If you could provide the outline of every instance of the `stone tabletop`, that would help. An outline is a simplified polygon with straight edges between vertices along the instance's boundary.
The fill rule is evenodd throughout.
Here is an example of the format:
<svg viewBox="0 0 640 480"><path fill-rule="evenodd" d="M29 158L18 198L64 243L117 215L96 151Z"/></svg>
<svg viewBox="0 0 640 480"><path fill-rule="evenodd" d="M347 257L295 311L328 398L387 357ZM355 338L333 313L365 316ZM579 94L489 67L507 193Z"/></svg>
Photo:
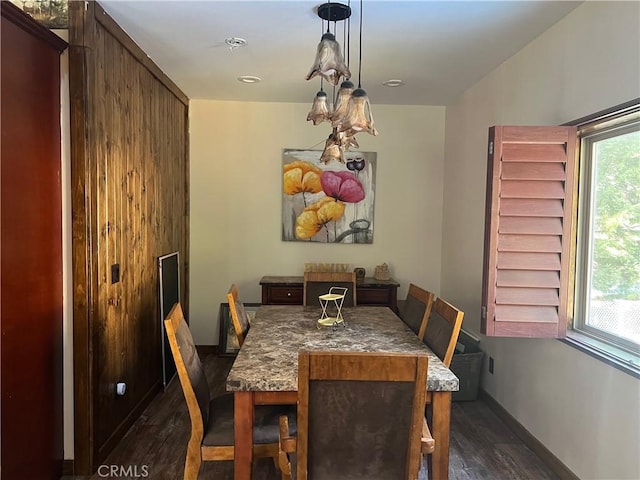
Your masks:
<svg viewBox="0 0 640 480"><path fill-rule="evenodd" d="M319 308L312 307L276 305L263 305L259 309L227 378L226 387L227 391L297 391L297 368L298 350L334 350L367 352L378 351L408 353L427 351L429 359L427 391L457 391L459 387L458 379L389 308L360 306L342 309L345 325L336 328L324 327L318 329L316 325L321 313Z"/></svg>

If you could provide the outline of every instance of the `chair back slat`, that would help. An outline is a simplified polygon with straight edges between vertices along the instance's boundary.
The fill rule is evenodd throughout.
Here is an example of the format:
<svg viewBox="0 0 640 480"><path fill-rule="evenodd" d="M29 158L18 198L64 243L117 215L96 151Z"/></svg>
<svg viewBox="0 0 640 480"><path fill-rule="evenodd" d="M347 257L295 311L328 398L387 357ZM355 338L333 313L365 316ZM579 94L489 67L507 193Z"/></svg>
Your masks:
<svg viewBox="0 0 640 480"><path fill-rule="evenodd" d="M165 321L165 328L182 388L188 408L192 423L192 427L204 434L204 425L207 425L209 414L210 391L199 356L196 350L194 340L187 324L180 304L176 302Z"/></svg>
<svg viewBox="0 0 640 480"><path fill-rule="evenodd" d="M323 380L310 382L309 409L309 438L314 442L309 452L307 467L309 479L335 479L338 471L348 478L401 479L407 476L408 433L411 429L414 386L412 382Z"/></svg>
<svg viewBox="0 0 640 480"><path fill-rule="evenodd" d="M356 276L355 272L305 272L303 279L303 306L320 306L318 298L319 296L328 292L330 288L334 286L347 288L347 292L342 306L349 307L357 306L356 289Z"/></svg>
<svg viewBox="0 0 640 480"><path fill-rule="evenodd" d="M399 305L399 316L416 335L422 340L426 330L434 299L434 294L414 284L410 284L406 300Z"/></svg>
<svg viewBox="0 0 640 480"><path fill-rule="evenodd" d="M441 359L445 366L449 367L452 359L464 316L463 312L440 298L437 298L435 302L430 316L428 320L423 342Z"/></svg>
<svg viewBox="0 0 640 480"><path fill-rule="evenodd" d="M244 307L243 303L239 298L238 289L236 285L232 284L227 294L227 299L228 301L235 333L240 347L243 345L245 338L250 326L249 322L249 318Z"/></svg>
<svg viewBox="0 0 640 480"><path fill-rule="evenodd" d="M298 374L298 397L297 479L374 478L381 480L416 479L420 466L428 358L426 354L413 355L393 353L331 352L301 351L299 355Z"/></svg>

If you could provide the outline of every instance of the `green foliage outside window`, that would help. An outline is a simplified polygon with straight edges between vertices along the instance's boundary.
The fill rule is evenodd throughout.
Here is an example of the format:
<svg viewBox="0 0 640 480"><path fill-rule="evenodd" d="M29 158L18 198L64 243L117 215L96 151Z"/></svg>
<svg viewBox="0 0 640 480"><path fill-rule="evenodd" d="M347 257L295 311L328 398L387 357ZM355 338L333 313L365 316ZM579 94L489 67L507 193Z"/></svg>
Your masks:
<svg viewBox="0 0 640 480"><path fill-rule="evenodd" d="M604 300L622 299L627 300L640 300L640 132L636 131L594 143L593 159L595 163L595 188L592 273L593 288L601 294L600 298Z"/></svg>

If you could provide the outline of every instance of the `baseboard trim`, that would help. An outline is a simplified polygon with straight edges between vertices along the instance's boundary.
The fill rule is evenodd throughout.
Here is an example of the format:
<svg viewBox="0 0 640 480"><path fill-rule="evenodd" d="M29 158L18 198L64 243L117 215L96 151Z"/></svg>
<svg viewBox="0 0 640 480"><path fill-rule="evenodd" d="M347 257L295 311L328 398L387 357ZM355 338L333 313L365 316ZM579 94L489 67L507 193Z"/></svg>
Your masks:
<svg viewBox="0 0 640 480"><path fill-rule="evenodd" d="M217 345L196 345L196 349L199 355L205 355L210 354L217 355L219 350L219 346Z"/></svg>
<svg viewBox="0 0 640 480"><path fill-rule="evenodd" d="M562 480L580 480L577 476L522 425L500 404L489 394L484 389L479 389L479 396L496 415L502 421L508 426L525 445L529 448Z"/></svg>
<svg viewBox="0 0 640 480"><path fill-rule="evenodd" d="M63 461L62 468L62 472L63 476L70 476L74 474L74 459L64 459Z"/></svg>
<svg viewBox="0 0 640 480"><path fill-rule="evenodd" d="M97 454L97 461L94 467L97 470L101 463L122 439L132 425L140 416L144 410L162 389L162 383L161 380L150 388L140 401L129 413L108 438L99 448Z"/></svg>

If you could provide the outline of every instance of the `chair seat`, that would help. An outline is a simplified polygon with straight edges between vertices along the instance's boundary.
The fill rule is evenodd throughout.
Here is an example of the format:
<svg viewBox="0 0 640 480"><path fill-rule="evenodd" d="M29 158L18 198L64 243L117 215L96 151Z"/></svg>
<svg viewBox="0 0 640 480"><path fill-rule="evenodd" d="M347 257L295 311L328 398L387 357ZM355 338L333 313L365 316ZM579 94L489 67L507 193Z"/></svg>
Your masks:
<svg viewBox="0 0 640 480"><path fill-rule="evenodd" d="M209 411L214 413L210 417L203 441L204 446L234 445L234 393L227 393L211 399ZM279 443L278 419L282 415L287 415L292 431L297 432L296 419L296 405L261 405L255 407L253 438L254 444Z"/></svg>

